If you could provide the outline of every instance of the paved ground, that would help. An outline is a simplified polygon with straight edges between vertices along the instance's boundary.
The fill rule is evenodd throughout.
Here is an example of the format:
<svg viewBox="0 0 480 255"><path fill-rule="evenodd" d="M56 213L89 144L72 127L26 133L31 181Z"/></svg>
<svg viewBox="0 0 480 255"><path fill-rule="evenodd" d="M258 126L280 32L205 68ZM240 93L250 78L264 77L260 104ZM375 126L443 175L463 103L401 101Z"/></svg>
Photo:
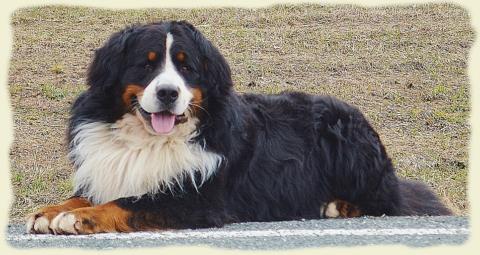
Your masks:
<svg viewBox="0 0 480 255"><path fill-rule="evenodd" d="M121 247L148 247L178 245L204 245L215 247L238 249L285 249L330 246L343 246L385 244L403 244L416 247L443 244L461 244L468 239L469 232L468 225L468 219L464 217L382 217L376 218L362 217L364 218L296 221L265 223L249 223L233 224L223 228L213 229L189 230L154 232L142 232L126 234L101 234L85 236L69 236L35 235L25 234L24 225L9 225L8 230L7 241L15 247L29 248L40 247L76 247L100 249L109 249Z"/></svg>

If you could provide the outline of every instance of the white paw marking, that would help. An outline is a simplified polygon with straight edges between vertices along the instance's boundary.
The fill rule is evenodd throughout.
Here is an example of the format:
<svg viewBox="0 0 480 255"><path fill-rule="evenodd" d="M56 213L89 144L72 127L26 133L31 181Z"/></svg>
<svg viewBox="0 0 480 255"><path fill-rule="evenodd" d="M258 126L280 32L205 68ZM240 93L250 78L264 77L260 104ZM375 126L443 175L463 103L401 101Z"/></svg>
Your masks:
<svg viewBox="0 0 480 255"><path fill-rule="evenodd" d="M35 216L33 215L32 215L28 217L26 224L26 232L29 233L29 234L34 232L33 229L34 224L35 220Z"/></svg>
<svg viewBox="0 0 480 255"><path fill-rule="evenodd" d="M78 234L77 229L76 231L75 225L77 221L74 214L63 212L62 212L53 219L50 225L50 227L56 235L57 234Z"/></svg>
<svg viewBox="0 0 480 255"><path fill-rule="evenodd" d="M47 234L51 233L49 229L49 226L50 222L46 216L43 216L36 218L36 214L33 214L28 217L26 224L26 232L30 234L35 234L33 233L42 234Z"/></svg>
<svg viewBox="0 0 480 255"><path fill-rule="evenodd" d="M340 213L337 209L336 202L332 202L328 204L326 209L325 212L325 216L329 218L335 218L339 217Z"/></svg>
<svg viewBox="0 0 480 255"><path fill-rule="evenodd" d="M43 216L38 218L37 218L33 226L33 230L34 229L36 233L50 233L49 227L50 221L46 218L48 217Z"/></svg>

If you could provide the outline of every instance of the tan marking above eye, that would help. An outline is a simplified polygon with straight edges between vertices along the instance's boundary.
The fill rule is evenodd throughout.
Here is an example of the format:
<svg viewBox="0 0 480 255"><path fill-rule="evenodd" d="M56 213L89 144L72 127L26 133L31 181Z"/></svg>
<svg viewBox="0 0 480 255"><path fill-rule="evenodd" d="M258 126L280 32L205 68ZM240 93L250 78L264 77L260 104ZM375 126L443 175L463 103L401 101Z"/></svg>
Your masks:
<svg viewBox="0 0 480 255"><path fill-rule="evenodd" d="M184 52L179 52L178 54L177 52L176 59L180 62L186 61L185 60L186 57Z"/></svg>
<svg viewBox="0 0 480 255"><path fill-rule="evenodd" d="M150 51L149 53L148 51L148 56L147 56L149 61L155 61L157 57L157 56L156 52Z"/></svg>

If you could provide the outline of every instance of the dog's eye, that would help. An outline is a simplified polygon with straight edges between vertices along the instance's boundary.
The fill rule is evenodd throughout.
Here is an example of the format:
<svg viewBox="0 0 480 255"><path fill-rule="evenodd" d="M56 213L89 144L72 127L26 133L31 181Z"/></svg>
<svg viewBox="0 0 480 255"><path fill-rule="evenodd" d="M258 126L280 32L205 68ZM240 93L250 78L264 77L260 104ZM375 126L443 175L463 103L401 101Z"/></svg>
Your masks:
<svg viewBox="0 0 480 255"><path fill-rule="evenodd" d="M152 71L152 66L150 64L146 64L148 65L144 65L146 66L144 67L147 72L148 70L148 72Z"/></svg>

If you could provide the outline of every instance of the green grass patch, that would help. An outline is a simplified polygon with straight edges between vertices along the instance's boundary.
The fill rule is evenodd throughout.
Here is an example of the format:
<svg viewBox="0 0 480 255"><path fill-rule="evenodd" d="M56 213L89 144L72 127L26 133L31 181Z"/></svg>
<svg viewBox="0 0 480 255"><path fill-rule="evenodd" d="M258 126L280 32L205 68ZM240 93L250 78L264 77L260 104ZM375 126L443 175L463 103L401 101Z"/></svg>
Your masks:
<svg viewBox="0 0 480 255"><path fill-rule="evenodd" d="M414 107L409 110L409 117L413 119L418 119L420 115L422 112L422 110L418 107Z"/></svg>
<svg viewBox="0 0 480 255"><path fill-rule="evenodd" d="M72 98L76 97L82 92L87 89L85 85L66 85L62 86L50 84L42 84L41 87L41 92L43 96L51 100L55 100L58 101L62 100L66 98Z"/></svg>
<svg viewBox="0 0 480 255"><path fill-rule="evenodd" d="M11 178L14 184L22 184L25 178L25 176L23 172L19 171L12 170L12 174Z"/></svg>
<svg viewBox="0 0 480 255"><path fill-rule="evenodd" d="M63 65L59 64L56 64L51 67L51 71L56 74L60 74L64 73L64 69Z"/></svg>
<svg viewBox="0 0 480 255"><path fill-rule="evenodd" d="M451 102L452 102L449 108L450 113L451 112L468 112L470 108L469 103L469 99L468 90L467 88L463 86L454 93L451 97Z"/></svg>
<svg viewBox="0 0 480 255"><path fill-rule="evenodd" d="M436 84L431 91L423 94L423 100L426 101L431 101L443 99L447 98L449 93L450 93L451 89L446 86L442 84Z"/></svg>
<svg viewBox="0 0 480 255"><path fill-rule="evenodd" d="M23 90L23 86L19 84L13 84L9 86L9 91L12 96L19 95L21 94Z"/></svg>
<svg viewBox="0 0 480 255"><path fill-rule="evenodd" d="M52 84L43 84L42 83L41 88L42 95L49 99L54 100L59 100L64 99L68 92L61 88Z"/></svg>
<svg viewBox="0 0 480 255"><path fill-rule="evenodd" d="M40 177L36 177L30 184L30 189L31 193L41 192L45 192L48 188L51 183L51 182Z"/></svg>
<svg viewBox="0 0 480 255"><path fill-rule="evenodd" d="M59 192L63 194L67 194L72 192L73 188L72 180L69 178L70 179L63 180L59 183L58 188Z"/></svg>
<svg viewBox="0 0 480 255"><path fill-rule="evenodd" d="M449 91L449 90L446 86L442 84L439 84L435 86L432 91L432 96L435 98L437 98L441 96L446 96Z"/></svg>

